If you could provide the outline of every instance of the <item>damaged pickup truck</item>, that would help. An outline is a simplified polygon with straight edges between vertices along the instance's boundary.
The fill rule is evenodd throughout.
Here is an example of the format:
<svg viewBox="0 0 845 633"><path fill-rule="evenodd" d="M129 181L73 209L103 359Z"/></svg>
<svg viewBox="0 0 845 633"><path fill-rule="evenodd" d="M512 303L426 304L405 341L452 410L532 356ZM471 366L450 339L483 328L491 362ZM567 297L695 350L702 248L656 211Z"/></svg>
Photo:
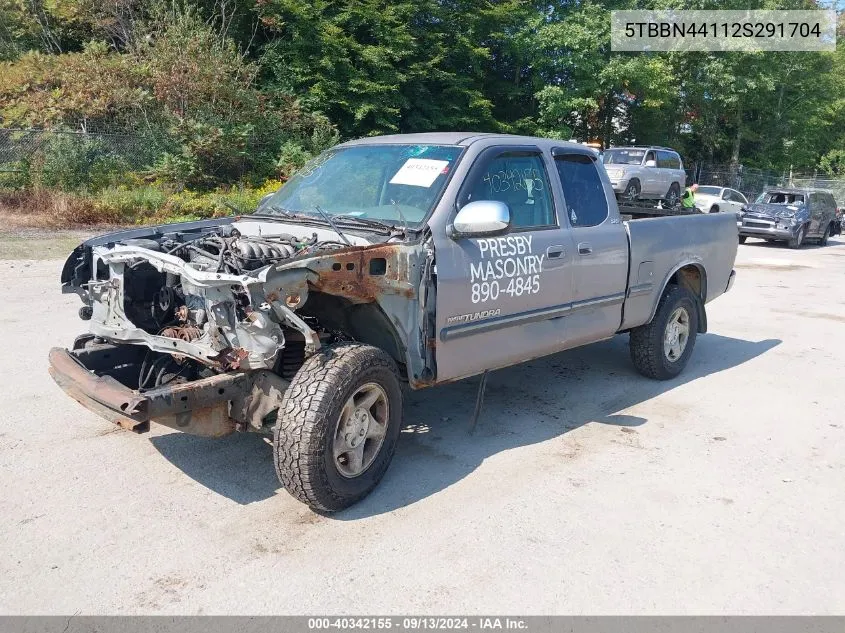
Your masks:
<svg viewBox="0 0 845 633"><path fill-rule="evenodd" d="M318 156L250 215L128 230L92 238L73 250L62 271L63 292L77 293L84 303L78 314L89 326L70 349L54 348L50 354L51 375L66 392L90 409L125 428L142 432L153 422L207 437L247 430L271 435L278 479L293 496L320 511L339 511L364 497L377 485L390 463L402 424L402 384L418 389L481 374L539 357L629 332L633 366L648 378L671 379L687 365L698 334L707 330L705 304L731 288L738 241L735 217L724 214L670 217L621 222L612 186L592 149L549 139L466 133L433 133L372 138L344 143Z"/></svg>

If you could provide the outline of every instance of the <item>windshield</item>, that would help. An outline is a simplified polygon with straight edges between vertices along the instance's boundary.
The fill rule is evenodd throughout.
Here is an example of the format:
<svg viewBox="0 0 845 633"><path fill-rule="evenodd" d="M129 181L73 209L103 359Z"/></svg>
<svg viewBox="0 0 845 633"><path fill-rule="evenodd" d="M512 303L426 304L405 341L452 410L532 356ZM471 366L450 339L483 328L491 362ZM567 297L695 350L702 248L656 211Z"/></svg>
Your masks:
<svg viewBox="0 0 845 633"><path fill-rule="evenodd" d="M780 204L789 205L802 204L804 201L804 195L800 193L782 192L764 192L758 196L756 203L771 204Z"/></svg>
<svg viewBox="0 0 845 633"><path fill-rule="evenodd" d="M696 193L702 195L717 196L721 195L721 188L712 186L699 186Z"/></svg>
<svg viewBox="0 0 845 633"><path fill-rule="evenodd" d="M454 167L461 152L460 147L433 145L361 145L344 148L331 149L321 154L307 164L258 209L259 213L284 215L284 211L319 216L318 206L325 212L340 219L344 216L385 221L398 226L419 224L424 220L435 204L443 190L449 174Z"/></svg>
<svg viewBox="0 0 845 633"><path fill-rule="evenodd" d="M621 149L609 149L604 152L603 161L605 165L618 164L627 164L640 165L645 154L645 150Z"/></svg>

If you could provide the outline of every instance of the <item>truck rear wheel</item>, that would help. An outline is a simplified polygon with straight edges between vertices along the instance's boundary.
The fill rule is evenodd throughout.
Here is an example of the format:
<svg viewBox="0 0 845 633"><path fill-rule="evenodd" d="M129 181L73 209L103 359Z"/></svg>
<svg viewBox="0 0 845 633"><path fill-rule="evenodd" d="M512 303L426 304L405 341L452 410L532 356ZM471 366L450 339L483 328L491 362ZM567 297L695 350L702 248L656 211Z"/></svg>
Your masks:
<svg viewBox="0 0 845 633"><path fill-rule="evenodd" d="M830 224L826 227L822 236L819 240L819 246L827 246L830 235L832 231L832 225Z"/></svg>
<svg viewBox="0 0 845 633"><path fill-rule="evenodd" d="M644 376L659 380L668 380L678 375L686 365L693 350L698 330L698 309L696 297L687 289L676 285L668 287L660 301L654 317L648 324L632 329L630 333L630 353L635 368Z"/></svg>
<svg viewBox="0 0 845 633"><path fill-rule="evenodd" d="M274 432L274 460L279 480L292 496L318 511L335 512L349 507L370 493L381 480L392 459L402 422L402 396L397 368L392 358L380 349L367 345L349 343L330 347L309 358L294 377L284 396Z"/></svg>

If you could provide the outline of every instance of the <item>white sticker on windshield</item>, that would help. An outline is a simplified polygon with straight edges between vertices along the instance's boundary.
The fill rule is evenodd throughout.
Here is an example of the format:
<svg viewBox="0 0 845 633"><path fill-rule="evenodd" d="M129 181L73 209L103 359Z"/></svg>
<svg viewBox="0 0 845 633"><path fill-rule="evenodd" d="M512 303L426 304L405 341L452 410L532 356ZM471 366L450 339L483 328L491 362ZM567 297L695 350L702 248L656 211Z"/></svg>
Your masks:
<svg viewBox="0 0 845 633"><path fill-rule="evenodd" d="M448 165L450 161L427 159L412 158L407 160L391 179L389 184L401 184L422 187L430 187Z"/></svg>

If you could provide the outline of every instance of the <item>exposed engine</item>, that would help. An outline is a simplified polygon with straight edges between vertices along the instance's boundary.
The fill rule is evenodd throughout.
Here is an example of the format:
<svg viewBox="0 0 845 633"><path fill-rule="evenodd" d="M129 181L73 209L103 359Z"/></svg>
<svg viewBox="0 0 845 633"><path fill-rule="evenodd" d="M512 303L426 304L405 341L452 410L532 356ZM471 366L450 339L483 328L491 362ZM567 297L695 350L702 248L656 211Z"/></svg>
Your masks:
<svg viewBox="0 0 845 633"><path fill-rule="evenodd" d="M326 249L342 247L344 243L328 241L319 242L316 233L307 238L301 238L288 234L268 236L244 236L233 226L227 225L192 239L182 240L179 234L167 235L159 239L126 239L121 244L141 247L175 256L193 264L198 270L239 274L294 257Z"/></svg>
<svg viewBox="0 0 845 633"><path fill-rule="evenodd" d="M140 389L157 387L177 379L190 380L209 372L262 368L272 369L284 376L291 376L304 361L306 347L320 345L317 337L329 335L315 322L306 322L292 312L302 304L286 304L275 291L265 295L268 279L277 274L271 266L321 251L346 246L339 242L319 241L316 232L305 238L283 233L269 236L245 236L230 224L200 234L172 233L156 238L126 239L111 246L94 248L95 279L88 284L92 333L113 341L144 343L151 349L141 369L138 384ZM308 296L305 271L288 284L299 288L297 297Z"/></svg>

